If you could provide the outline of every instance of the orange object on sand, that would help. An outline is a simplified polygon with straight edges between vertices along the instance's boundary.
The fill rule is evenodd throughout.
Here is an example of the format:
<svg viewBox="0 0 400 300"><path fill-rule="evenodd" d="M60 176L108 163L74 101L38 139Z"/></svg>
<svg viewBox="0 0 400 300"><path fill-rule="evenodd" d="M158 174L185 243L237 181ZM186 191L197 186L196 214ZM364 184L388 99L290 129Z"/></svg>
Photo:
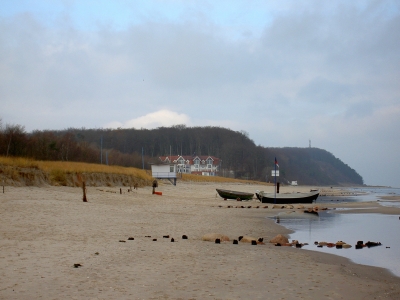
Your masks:
<svg viewBox="0 0 400 300"><path fill-rule="evenodd" d="M155 191L154 194L158 195L162 195L162 192L159 192Z"/></svg>

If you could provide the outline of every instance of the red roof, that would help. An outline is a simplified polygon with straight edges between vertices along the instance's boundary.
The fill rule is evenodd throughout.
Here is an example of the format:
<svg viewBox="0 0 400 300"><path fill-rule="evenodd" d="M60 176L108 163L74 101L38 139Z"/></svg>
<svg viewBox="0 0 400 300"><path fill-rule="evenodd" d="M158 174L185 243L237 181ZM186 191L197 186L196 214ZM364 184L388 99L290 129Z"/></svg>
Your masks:
<svg viewBox="0 0 400 300"><path fill-rule="evenodd" d="M211 158L213 161L213 165L219 165L220 159L214 156L197 155L193 156L187 155L174 155L170 156L162 156L158 158L163 162L165 162L169 159L170 162L178 162L176 161L180 158L182 158L186 161L185 162L189 161L188 162L187 164L191 165L195 164L192 162L197 158L198 158L206 163L207 159Z"/></svg>

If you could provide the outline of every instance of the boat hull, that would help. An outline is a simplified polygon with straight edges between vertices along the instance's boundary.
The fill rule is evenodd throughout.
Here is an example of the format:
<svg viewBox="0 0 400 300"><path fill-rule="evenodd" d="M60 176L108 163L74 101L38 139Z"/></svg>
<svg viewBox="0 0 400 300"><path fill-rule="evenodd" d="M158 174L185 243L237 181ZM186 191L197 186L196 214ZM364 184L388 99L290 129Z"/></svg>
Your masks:
<svg viewBox="0 0 400 300"><path fill-rule="evenodd" d="M319 195L319 191L315 191L317 192L303 193L281 194L277 193L275 197L275 193L267 193L259 192L261 193L256 193L257 198L263 203L282 204L290 204L309 203L313 203L317 199Z"/></svg>
<svg viewBox="0 0 400 300"><path fill-rule="evenodd" d="M226 190L220 189L216 189L216 190L220 196L221 197L225 199L233 199L238 200L236 199L245 200L251 200L255 194L251 193L236 191Z"/></svg>

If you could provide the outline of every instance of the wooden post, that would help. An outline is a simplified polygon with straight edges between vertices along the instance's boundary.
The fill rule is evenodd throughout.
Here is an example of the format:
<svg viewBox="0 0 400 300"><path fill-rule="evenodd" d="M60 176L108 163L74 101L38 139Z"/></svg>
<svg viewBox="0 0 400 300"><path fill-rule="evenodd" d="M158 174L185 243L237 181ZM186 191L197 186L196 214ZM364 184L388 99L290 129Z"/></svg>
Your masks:
<svg viewBox="0 0 400 300"><path fill-rule="evenodd" d="M85 181L82 181L83 196L83 202L89 202L87 201L86 192Z"/></svg>
<svg viewBox="0 0 400 300"><path fill-rule="evenodd" d="M3 178L3 193L5 193L5 191L4 182L5 182Z"/></svg>
<svg viewBox="0 0 400 300"><path fill-rule="evenodd" d="M153 189L152 194L155 194L155 188L158 187L158 183L156 179L152 182L154 183L152 185Z"/></svg>

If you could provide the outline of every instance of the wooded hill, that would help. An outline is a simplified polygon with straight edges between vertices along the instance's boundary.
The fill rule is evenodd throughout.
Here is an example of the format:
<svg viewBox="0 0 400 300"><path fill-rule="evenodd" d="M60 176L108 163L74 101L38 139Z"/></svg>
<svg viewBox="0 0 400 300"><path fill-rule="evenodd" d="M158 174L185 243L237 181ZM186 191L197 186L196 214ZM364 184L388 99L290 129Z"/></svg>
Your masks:
<svg viewBox="0 0 400 300"><path fill-rule="evenodd" d="M54 160L77 161L126 166L149 169L151 163L157 162L159 156L168 155L209 155L217 157L222 160L219 176L232 176L236 178L264 181L274 181L271 172L274 168L274 157L278 159L280 175L278 180L283 184L296 180L301 185L363 185L363 179L358 173L326 150L315 148L273 148L257 146L244 131L239 132L219 127L187 127L183 125L153 129L80 129L72 128L60 131L49 130L26 133L23 126L17 125L6 125L0 132L0 155L29 157L39 160Z"/></svg>

